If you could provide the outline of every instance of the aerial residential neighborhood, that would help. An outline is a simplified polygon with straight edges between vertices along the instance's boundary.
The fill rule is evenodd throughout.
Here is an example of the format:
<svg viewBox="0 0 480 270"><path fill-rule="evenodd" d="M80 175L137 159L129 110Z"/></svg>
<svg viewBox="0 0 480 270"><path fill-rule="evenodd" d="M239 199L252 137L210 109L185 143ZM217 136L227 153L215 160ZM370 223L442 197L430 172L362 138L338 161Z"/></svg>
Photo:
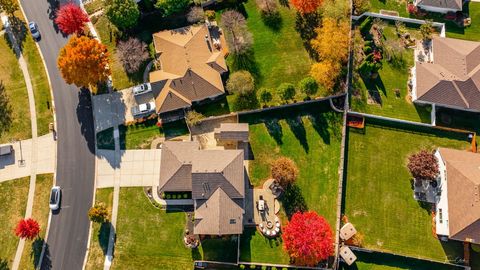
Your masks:
<svg viewBox="0 0 480 270"><path fill-rule="evenodd" d="M286 270L290 269L397 270L480 270L480 158L477 134L480 130L480 1L473 0L0 0L0 270L35 269L239 269Z"/></svg>

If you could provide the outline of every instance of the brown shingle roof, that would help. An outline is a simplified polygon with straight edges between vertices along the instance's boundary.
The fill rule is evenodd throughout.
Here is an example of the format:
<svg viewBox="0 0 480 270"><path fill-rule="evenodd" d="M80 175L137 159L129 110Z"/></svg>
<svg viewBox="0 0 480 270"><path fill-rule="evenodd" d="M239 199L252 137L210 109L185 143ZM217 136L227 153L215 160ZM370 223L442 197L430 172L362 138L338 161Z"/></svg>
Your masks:
<svg viewBox="0 0 480 270"><path fill-rule="evenodd" d="M447 196L448 200L449 233L449 237L456 240L464 241L468 238L480 241L480 154L452 149L440 148L439 151L446 166L447 174L448 192Z"/></svg>
<svg viewBox="0 0 480 270"><path fill-rule="evenodd" d="M436 37L433 41L433 63L416 62L416 91L418 100L444 105L454 106L466 109L480 110L480 43L476 42Z"/></svg>
<svg viewBox="0 0 480 270"><path fill-rule="evenodd" d="M198 26L190 26L182 28L155 33L153 36L156 53L160 55L161 70L150 73L150 82L163 81L167 81L161 92L171 92L173 89L185 103L169 99L167 93L156 96L157 112L166 112L185 107L186 103L190 104L194 101L198 101L210 97L217 96L225 92L221 76L222 73L227 71L227 67L223 53L215 48L211 39L208 28L204 25Z"/></svg>
<svg viewBox="0 0 480 270"><path fill-rule="evenodd" d="M199 148L198 142L173 142L167 141L162 144L162 150L160 174L159 190L162 192L165 191L190 191L192 188L192 178L191 174L192 166L192 159L189 153L191 153Z"/></svg>
<svg viewBox="0 0 480 270"><path fill-rule="evenodd" d="M432 7L443 8L459 10L462 10L462 0L418 0L417 5L431 6Z"/></svg>
<svg viewBox="0 0 480 270"><path fill-rule="evenodd" d="M220 187L212 194L208 200L198 200L195 211L195 219L194 234L209 235L218 235L241 234L243 230L243 216L244 212L243 207L243 200L232 200Z"/></svg>
<svg viewBox="0 0 480 270"><path fill-rule="evenodd" d="M245 123L222 123L219 128L215 128L214 131L214 135L215 139L222 140L246 141L250 140L249 139L249 125Z"/></svg>

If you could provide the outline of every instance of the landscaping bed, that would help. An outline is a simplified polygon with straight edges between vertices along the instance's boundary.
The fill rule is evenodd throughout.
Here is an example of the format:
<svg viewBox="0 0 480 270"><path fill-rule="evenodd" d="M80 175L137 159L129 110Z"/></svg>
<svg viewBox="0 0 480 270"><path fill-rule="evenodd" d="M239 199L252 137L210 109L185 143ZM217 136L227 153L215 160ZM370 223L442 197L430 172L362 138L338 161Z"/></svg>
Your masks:
<svg viewBox="0 0 480 270"><path fill-rule="evenodd" d="M0 205L2 206L2 210L0 213L0 240L2 248L0 250L0 262L5 259L8 267L11 267L15 254L19 240L13 233L18 221L24 217L28 195L29 183L29 177L25 177L0 183Z"/></svg>
<svg viewBox="0 0 480 270"><path fill-rule="evenodd" d="M466 150L469 146L466 135L424 128L419 129L412 126L383 123L375 125L368 120L364 132L359 132L354 129L349 129L347 156L348 160L346 181L344 195L344 211L349 220L364 237L364 246L370 249L410 256L430 259L442 262L462 258L463 248L461 242L451 241L446 243L436 239L432 232L432 225L431 206L427 204L420 204L414 199L410 181L412 177L406 167L408 155L423 149L432 150L440 146Z"/></svg>

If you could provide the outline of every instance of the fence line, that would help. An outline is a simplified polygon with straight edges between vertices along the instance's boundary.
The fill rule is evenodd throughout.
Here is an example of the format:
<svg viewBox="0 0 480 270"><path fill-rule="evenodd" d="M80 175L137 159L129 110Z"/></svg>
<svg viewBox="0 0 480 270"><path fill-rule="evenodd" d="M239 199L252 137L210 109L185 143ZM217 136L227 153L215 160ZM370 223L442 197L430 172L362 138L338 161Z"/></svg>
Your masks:
<svg viewBox="0 0 480 270"><path fill-rule="evenodd" d="M427 23L426 20L415 19L402 17L398 16L388 15L378 13L370 12L366 12L358 16L356 16L352 15L352 19L357 21L363 18L364 17L372 17L379 18L387 20L400 21L406 23L418 24L421 25ZM446 36L445 31L446 31L446 27L444 23L434 22L432 22L432 25L440 29L440 34L441 38Z"/></svg>

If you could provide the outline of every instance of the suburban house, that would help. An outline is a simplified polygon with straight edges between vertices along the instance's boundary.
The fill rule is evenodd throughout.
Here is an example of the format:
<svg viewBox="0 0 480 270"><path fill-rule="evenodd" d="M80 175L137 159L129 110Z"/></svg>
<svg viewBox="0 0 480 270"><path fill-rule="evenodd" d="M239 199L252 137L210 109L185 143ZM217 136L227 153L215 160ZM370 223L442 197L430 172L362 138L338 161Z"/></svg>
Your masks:
<svg viewBox="0 0 480 270"><path fill-rule="evenodd" d="M243 150L200 150L200 144L195 141L166 141L162 146L162 152L160 170L160 180L158 190L159 194L174 192L187 192L191 194L194 211L194 235L226 235L241 234L243 230L243 220L245 212L245 193L247 183L244 168L244 157Z"/></svg>
<svg viewBox="0 0 480 270"><path fill-rule="evenodd" d="M231 148L235 149L238 148L240 143L244 143L249 141L249 127L247 123L222 123L219 127L214 129L214 137L216 141L217 145L223 146L225 148Z"/></svg>
<svg viewBox="0 0 480 270"><path fill-rule="evenodd" d="M428 61L417 61L412 72L413 77L411 81L411 90L412 99L415 103L422 104L432 104L432 115L435 110L435 105L456 109L470 111L480 111L480 42L475 42L449 38L435 37L432 41L432 46Z"/></svg>
<svg viewBox="0 0 480 270"><path fill-rule="evenodd" d="M217 26L203 24L201 25L189 26L177 29L163 31L153 34L153 40L159 65L156 70L150 73L149 77L155 101L156 111L161 119L176 118L181 118L185 109L196 103L206 100L213 99L225 93L222 77L228 70L225 60L226 49L224 49L223 39Z"/></svg>
<svg viewBox="0 0 480 270"><path fill-rule="evenodd" d="M443 148L439 148L435 154L438 160L440 172L439 195L437 196L435 221L436 223L436 234L441 237L465 242L480 243L480 155L472 152Z"/></svg>
<svg viewBox="0 0 480 270"><path fill-rule="evenodd" d="M433 12L444 13L462 11L463 0L415 0L414 5L427 11Z"/></svg>

